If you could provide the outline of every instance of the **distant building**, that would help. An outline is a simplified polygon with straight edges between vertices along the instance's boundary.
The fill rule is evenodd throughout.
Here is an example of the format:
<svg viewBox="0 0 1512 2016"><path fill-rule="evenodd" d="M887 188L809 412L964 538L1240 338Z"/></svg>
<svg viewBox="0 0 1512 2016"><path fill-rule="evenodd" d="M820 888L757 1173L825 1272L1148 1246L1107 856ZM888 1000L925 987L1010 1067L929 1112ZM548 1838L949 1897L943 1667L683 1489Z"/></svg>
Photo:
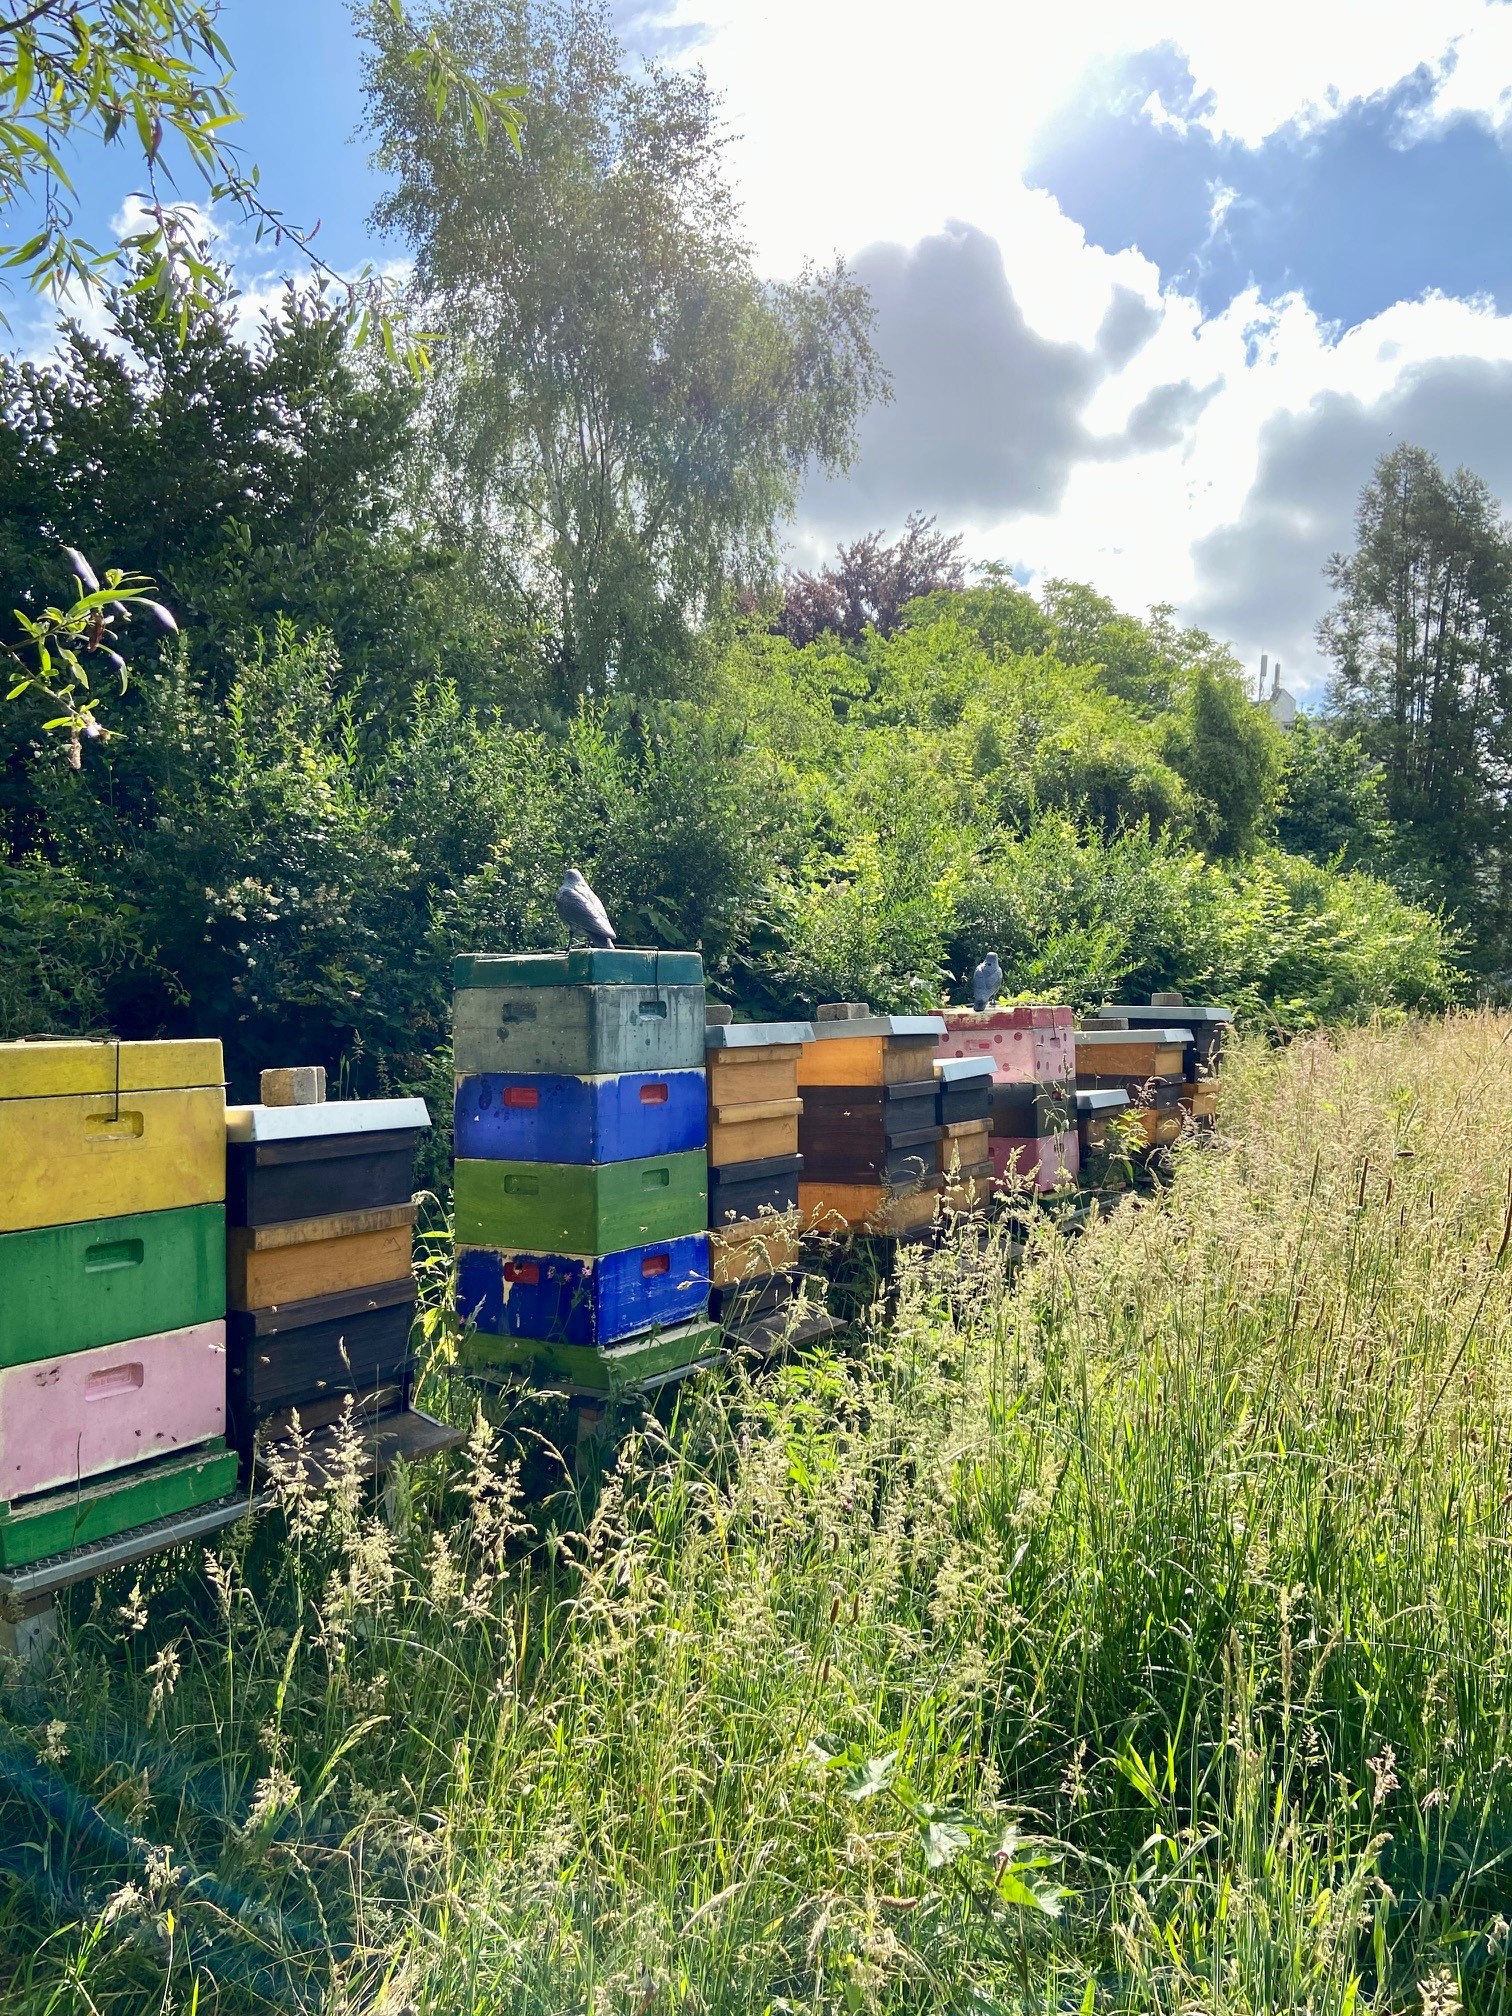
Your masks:
<svg viewBox="0 0 1512 2016"><path fill-rule="evenodd" d="M1270 692L1266 691L1269 662L1268 654L1262 654L1261 658L1257 704L1267 708L1278 727L1287 730L1294 726L1297 716L1296 698L1280 686L1281 669L1280 660L1275 663Z"/></svg>

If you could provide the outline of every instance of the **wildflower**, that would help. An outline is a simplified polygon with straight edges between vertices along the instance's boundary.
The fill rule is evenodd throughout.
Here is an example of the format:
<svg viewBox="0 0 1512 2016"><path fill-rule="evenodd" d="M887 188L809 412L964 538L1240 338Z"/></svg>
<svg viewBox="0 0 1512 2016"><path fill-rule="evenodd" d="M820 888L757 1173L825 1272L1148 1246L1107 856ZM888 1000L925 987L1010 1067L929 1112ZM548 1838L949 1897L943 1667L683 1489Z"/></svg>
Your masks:
<svg viewBox="0 0 1512 2016"><path fill-rule="evenodd" d="M1462 2003L1455 1976L1448 1969L1440 1969L1417 1984L1423 2016L1458 2016Z"/></svg>
<svg viewBox="0 0 1512 2016"><path fill-rule="evenodd" d="M126 1601L119 1609L118 1616L134 1635L141 1632L147 1624L147 1607L139 1577L134 1582Z"/></svg>
<svg viewBox="0 0 1512 2016"><path fill-rule="evenodd" d="M60 1764L69 1754L69 1748L64 1739L68 1725L62 1720L54 1719L47 1724L40 1752L41 1760L50 1764Z"/></svg>
<svg viewBox="0 0 1512 2016"><path fill-rule="evenodd" d="M1373 1780L1372 1809L1377 1811L1388 1796L1399 1787L1400 1782L1396 1769L1396 1754L1392 1745L1387 1742L1376 1756L1367 1760L1367 1768Z"/></svg>
<svg viewBox="0 0 1512 2016"><path fill-rule="evenodd" d="M176 1639L163 1647L149 1668L149 1675L153 1683L149 1700L147 1720L150 1727L162 1711L165 1700L172 1695L181 1671L181 1663Z"/></svg>

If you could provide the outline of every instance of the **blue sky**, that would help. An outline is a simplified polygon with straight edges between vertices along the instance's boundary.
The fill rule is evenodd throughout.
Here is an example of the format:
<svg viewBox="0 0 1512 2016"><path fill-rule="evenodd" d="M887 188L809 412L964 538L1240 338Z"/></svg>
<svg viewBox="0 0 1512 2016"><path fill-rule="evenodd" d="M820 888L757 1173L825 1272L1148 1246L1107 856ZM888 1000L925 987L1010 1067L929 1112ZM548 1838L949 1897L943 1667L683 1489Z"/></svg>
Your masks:
<svg viewBox="0 0 1512 2016"><path fill-rule="evenodd" d="M1131 609L1165 600L1230 640L1247 663L1267 649L1304 694L1321 689L1312 629L1326 606L1322 564L1349 536L1354 498L1376 455L1405 437L1475 466L1512 503L1512 4L1478 0L1272 0L1263 12L1193 0L1080 0L1063 10L1007 10L999 0L950 0L929 11L893 0L617 0L617 18L632 49L703 64L726 103L729 159L759 266L775 278L839 253L869 282L896 397L864 425L862 458L847 480L810 489L792 533L795 559L922 508L1028 578L1086 577ZM366 231L377 187L361 137L361 60L344 0L225 0L222 26L236 56L245 148L260 162L266 195L300 224L322 219L319 248L341 270L399 255ZM135 182L129 156L80 156L81 221L102 234ZM278 258L230 238L253 297L277 282Z"/></svg>

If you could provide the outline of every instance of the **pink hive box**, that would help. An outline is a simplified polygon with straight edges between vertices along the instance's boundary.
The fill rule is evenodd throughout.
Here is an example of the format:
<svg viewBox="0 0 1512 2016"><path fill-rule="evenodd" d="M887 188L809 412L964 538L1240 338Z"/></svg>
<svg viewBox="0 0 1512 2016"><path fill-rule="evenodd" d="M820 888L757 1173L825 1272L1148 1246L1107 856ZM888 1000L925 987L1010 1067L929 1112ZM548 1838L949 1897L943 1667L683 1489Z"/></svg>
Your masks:
<svg viewBox="0 0 1512 2016"><path fill-rule="evenodd" d="M935 1048L937 1057L989 1056L994 1062L994 1076L1001 1080L1046 1082L1074 1078L1076 1066L1072 1009L1059 1006L1022 1005L1014 1007L996 1007L980 1012L967 1008L945 1009L946 1033Z"/></svg>
<svg viewBox="0 0 1512 2016"><path fill-rule="evenodd" d="M1077 1130L1041 1138L1000 1136L991 1137L989 1145L995 1177L1000 1180L1008 1176L1030 1181L1037 1192L1050 1191L1077 1177L1080 1164L1080 1145Z"/></svg>
<svg viewBox="0 0 1512 2016"><path fill-rule="evenodd" d="M10 1501L71 1484L222 1436L226 1428L227 1370L224 1321L220 1319L144 1338L0 1370L0 1501Z"/></svg>

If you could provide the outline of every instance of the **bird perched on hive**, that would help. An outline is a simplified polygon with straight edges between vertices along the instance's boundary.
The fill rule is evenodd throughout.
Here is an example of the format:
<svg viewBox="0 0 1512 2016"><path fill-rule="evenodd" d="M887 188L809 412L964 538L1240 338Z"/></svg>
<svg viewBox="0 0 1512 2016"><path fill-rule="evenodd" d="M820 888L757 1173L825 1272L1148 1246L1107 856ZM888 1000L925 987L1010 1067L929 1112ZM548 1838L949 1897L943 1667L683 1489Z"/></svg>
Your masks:
<svg viewBox="0 0 1512 2016"><path fill-rule="evenodd" d="M995 952L989 952L973 971L972 990L973 1007L980 1012L987 1009L1001 989L1003 978L999 957Z"/></svg>
<svg viewBox="0 0 1512 2016"><path fill-rule="evenodd" d="M615 947L616 935L601 901L577 868L568 868L555 898L557 912L567 926L569 949L574 934L581 935L589 946L602 949Z"/></svg>

